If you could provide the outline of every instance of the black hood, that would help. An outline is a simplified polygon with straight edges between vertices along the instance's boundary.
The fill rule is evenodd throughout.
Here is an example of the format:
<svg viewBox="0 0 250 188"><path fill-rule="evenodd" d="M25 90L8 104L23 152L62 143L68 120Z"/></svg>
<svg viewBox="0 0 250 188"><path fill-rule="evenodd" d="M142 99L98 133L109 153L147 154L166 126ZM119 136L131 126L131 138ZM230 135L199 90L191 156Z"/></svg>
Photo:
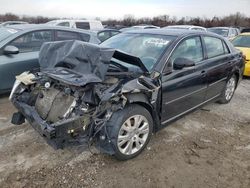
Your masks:
<svg viewBox="0 0 250 188"><path fill-rule="evenodd" d="M39 60L41 71L51 75L55 77L60 78L76 85L80 85L82 86L88 83L96 83L104 81L105 77L107 71L112 58L140 67L144 73L148 71L144 65L139 58L110 48L101 47L97 45L84 42L80 41L63 41L61 42L56 42L44 43L41 48L39 56Z"/></svg>

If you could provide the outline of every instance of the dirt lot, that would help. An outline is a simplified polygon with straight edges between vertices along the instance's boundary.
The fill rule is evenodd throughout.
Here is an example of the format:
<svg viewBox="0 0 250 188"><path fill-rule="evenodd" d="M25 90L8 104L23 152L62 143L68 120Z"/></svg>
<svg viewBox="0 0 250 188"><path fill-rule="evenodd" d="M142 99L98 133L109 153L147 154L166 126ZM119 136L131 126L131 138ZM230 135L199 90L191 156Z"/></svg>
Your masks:
<svg viewBox="0 0 250 188"><path fill-rule="evenodd" d="M229 188L250 187L250 80L244 79L241 83L231 103L226 105L212 104L206 106L202 109L198 110L171 124L161 131L154 135L147 149L138 157L132 160L124 162L120 162L108 156L102 155L93 155L83 146L79 147L67 148L63 150L54 150L27 124L19 126L11 125L10 120L11 115L14 109L8 101L7 97L2 96L0 99L0 187L122 187L180 187L191 188L200 187L204 188L208 187Z"/></svg>

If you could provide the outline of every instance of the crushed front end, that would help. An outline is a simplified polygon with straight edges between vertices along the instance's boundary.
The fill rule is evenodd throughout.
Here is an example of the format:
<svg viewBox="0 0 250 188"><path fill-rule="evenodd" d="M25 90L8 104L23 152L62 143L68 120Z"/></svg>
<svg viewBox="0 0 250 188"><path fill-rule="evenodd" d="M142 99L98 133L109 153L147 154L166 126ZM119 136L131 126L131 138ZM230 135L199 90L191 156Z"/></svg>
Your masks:
<svg viewBox="0 0 250 188"><path fill-rule="evenodd" d="M26 85L21 81L19 80L15 83L17 84L16 89L12 94L11 99L14 105L18 110L19 112L13 115L12 123L16 124L20 124L24 122L24 118L32 125L34 129L38 131L43 137L47 138L47 141L56 148L62 148L65 141L76 140L91 136L91 132L95 132L111 114L111 111L116 110L111 108L121 108L123 103L121 97L107 102L101 102L97 94L102 92L102 89L106 89L112 85L113 83L106 83L102 85L79 87L67 85L50 78L46 75L40 73L38 74L32 74L36 80L33 84ZM28 76L31 74L23 74L23 78Z"/></svg>
<svg viewBox="0 0 250 188"><path fill-rule="evenodd" d="M160 86L159 82L144 76L145 72L123 72L121 67L112 67L110 64L112 58L122 59L126 57L128 61L132 61L136 64L133 57L112 50L102 49L96 46L76 41L67 42L49 43L44 45L40 53L40 58L41 72L30 73L26 72L18 76L10 96L10 99L19 112L13 114L12 124L22 124L26 119L36 131L40 133L47 141L51 145L55 148L62 148L68 144L73 143L98 141L102 147L102 151L112 154L112 147L109 143L109 138L105 131L105 126L112 114L121 109L131 102L130 96L138 93L143 94L143 100L154 108ZM53 56L57 53L57 57Z"/></svg>

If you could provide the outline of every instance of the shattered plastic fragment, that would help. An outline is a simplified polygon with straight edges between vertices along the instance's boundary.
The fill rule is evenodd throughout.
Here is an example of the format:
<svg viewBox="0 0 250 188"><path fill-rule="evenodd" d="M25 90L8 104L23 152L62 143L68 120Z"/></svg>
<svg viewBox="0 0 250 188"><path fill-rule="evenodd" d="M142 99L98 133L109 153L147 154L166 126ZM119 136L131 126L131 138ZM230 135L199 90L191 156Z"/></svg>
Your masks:
<svg viewBox="0 0 250 188"><path fill-rule="evenodd" d="M34 77L35 78L34 74L32 74L28 72L23 72L23 73L17 76L16 75L16 80L20 81L21 82L26 85L30 85L36 82L33 81Z"/></svg>

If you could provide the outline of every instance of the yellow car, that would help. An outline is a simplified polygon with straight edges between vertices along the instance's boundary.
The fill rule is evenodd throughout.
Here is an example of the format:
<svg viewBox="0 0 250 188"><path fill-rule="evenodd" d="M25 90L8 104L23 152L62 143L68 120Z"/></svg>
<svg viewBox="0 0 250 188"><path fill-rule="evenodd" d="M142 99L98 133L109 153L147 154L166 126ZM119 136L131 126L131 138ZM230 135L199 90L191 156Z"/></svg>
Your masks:
<svg viewBox="0 0 250 188"><path fill-rule="evenodd" d="M250 33L243 33L239 35L232 40L233 45L238 49L242 51L246 58L245 70L244 71L244 76L250 76Z"/></svg>

